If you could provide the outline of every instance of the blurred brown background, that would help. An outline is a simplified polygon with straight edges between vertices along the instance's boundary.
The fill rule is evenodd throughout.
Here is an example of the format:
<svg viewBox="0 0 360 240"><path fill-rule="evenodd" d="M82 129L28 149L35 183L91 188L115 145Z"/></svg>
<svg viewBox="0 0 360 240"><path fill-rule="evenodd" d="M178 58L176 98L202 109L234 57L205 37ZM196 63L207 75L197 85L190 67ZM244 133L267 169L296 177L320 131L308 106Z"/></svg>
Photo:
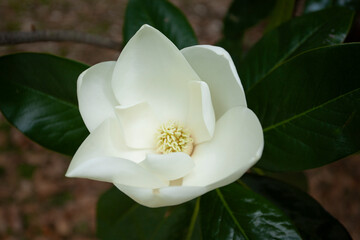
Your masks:
<svg viewBox="0 0 360 240"><path fill-rule="evenodd" d="M46 150L29 140L14 128L9 125L0 114L0 239L8 240L13 239L69 239L86 240L95 239L95 214L96 202L101 193L110 187L110 184L81 179L69 179L64 177L70 158ZM127 0L105 0L101 1L91 0L0 0L0 31L23 31L56 29L80 31L111 38L117 41L121 41L123 19ZM309 181L309 192L316 199L334 216L346 227L354 239L360 239L360 156L345 159L321 168L305 171ZM186 15L195 31L201 44L213 44L221 38L222 20L232 0L172 0ZM119 51L112 50L76 43L66 43L46 42L5 46L0 46L0 55L24 51L47 52L84 62L91 65L103 61L118 59ZM256 30L251 33L251 39L258 39L260 33Z"/></svg>

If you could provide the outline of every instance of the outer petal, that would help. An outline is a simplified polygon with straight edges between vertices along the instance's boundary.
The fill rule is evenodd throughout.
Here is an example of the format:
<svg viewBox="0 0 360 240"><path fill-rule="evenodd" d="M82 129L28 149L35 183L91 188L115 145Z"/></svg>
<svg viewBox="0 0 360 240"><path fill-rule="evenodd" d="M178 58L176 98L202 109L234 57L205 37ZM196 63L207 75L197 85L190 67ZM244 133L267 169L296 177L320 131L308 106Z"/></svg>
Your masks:
<svg viewBox="0 0 360 240"><path fill-rule="evenodd" d="M112 73L115 66L115 62L102 62L91 67L85 71L79 76L77 84L77 92L80 112L87 128L91 132L106 119L110 117L114 117L113 107L119 104L117 102L111 88Z"/></svg>
<svg viewBox="0 0 360 240"><path fill-rule="evenodd" d="M122 130L116 119L109 119L105 121L88 136L75 154L67 171L66 176L71 177L80 177L103 181L110 182L118 182L129 185L154 188L169 185L169 182L160 179L155 174L151 173L136 163L145 159L146 154L150 151L133 150L126 147L122 138Z"/></svg>
<svg viewBox="0 0 360 240"><path fill-rule="evenodd" d="M151 107L161 121L173 120L184 121L187 111L188 94L187 81L199 80L197 75L187 62L185 58L172 42L157 30L145 24L130 40L122 51L115 67L112 82L114 93L117 99L121 105L132 105L141 102L148 102Z"/></svg>
<svg viewBox="0 0 360 240"><path fill-rule="evenodd" d="M76 167L69 170L66 175L68 177L77 177L109 182L118 182L126 185L138 187L153 188L157 188L167 186L169 185L169 182L158 177L154 174L137 164L131 161L124 159L112 157L100 157L98 158L93 158L89 159Z"/></svg>
<svg viewBox="0 0 360 240"><path fill-rule="evenodd" d="M130 106L117 106L115 111L121 123L124 134L125 141L127 145L132 148L154 148L156 144L155 134L160 124L159 120L156 117L148 103L143 102Z"/></svg>
<svg viewBox="0 0 360 240"><path fill-rule="evenodd" d="M199 45L186 48L181 50L182 53L201 79L202 81L206 82L209 86L212 98L216 119L218 119L227 111L231 108L237 106L247 106L244 91L235 67L230 55L223 48L205 45Z"/></svg>
<svg viewBox="0 0 360 240"><path fill-rule="evenodd" d="M178 179L184 176L191 171L194 166L194 162L188 154L180 152L175 153L163 154L148 154L146 159L139 164L153 173L156 174L162 178L168 180L173 180Z"/></svg>
<svg viewBox="0 0 360 240"><path fill-rule="evenodd" d="M105 121L88 136L81 145L75 154L69 166L68 173L77 168L90 159L96 158L107 157L115 157L120 158L127 159L136 163L140 162L144 160L149 151L142 150L137 150L131 149L126 146L122 136L123 134L122 130L116 118L112 119L108 119Z"/></svg>
<svg viewBox="0 0 360 240"><path fill-rule="evenodd" d="M210 91L208 86L205 82L199 81L194 81L189 83L190 93L190 97L188 115L187 124L186 126L191 129L192 137L194 138L195 144L210 140L213 136L214 131L215 127L215 117L214 110L212 104Z"/></svg>
<svg viewBox="0 0 360 240"><path fill-rule="evenodd" d="M209 142L197 145L192 155L195 165L193 171L183 179L183 186L207 186L212 189L226 185L236 180L252 166L254 165L261 156L264 143L262 128L255 114L250 110L244 107L234 107L227 112L217 121L213 139Z"/></svg>
<svg viewBox="0 0 360 240"><path fill-rule="evenodd" d="M145 206L150 207L157 207L170 206L180 204L193 199L209 191L206 187L185 187L181 186L177 187L171 186L173 187L166 187L154 190L146 188L140 188L127 186L116 183L115 182L115 186L119 188L119 189L130 197L135 201Z"/></svg>

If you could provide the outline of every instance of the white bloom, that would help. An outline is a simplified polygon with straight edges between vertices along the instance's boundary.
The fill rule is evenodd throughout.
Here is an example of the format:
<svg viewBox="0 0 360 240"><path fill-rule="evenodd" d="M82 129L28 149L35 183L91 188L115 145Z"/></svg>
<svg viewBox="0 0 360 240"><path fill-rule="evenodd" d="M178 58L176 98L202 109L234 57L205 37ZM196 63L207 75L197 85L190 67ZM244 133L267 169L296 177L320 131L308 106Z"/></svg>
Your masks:
<svg viewBox="0 0 360 240"><path fill-rule="evenodd" d="M234 65L228 53L222 48L205 45L191 46L180 51L161 32L145 24L127 44L116 62L103 62L89 68L79 76L77 86L80 113L90 133L74 155L66 176L88 178L112 183L131 198L143 205L150 207L159 207L179 204L197 197L211 190L228 184L238 179L260 158L263 148L263 133L259 121L253 112L247 108L244 92Z"/></svg>

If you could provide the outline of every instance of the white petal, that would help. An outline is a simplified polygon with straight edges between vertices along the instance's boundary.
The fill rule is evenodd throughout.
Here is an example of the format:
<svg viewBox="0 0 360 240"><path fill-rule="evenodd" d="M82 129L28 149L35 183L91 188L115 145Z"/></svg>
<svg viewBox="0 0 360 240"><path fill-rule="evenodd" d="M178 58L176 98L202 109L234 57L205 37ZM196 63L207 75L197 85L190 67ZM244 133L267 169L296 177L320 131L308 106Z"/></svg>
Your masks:
<svg viewBox="0 0 360 240"><path fill-rule="evenodd" d="M86 138L74 156L67 171L66 176L71 177L80 177L109 182L116 182L132 186L146 187L155 188L169 185L169 182L159 178L154 174L148 171L136 163L143 161L146 155L150 151L143 151L130 149L126 146L122 137L122 130L118 123L117 119L107 119Z"/></svg>
<svg viewBox="0 0 360 240"><path fill-rule="evenodd" d="M79 109L85 124L90 132L91 132L100 124L106 119L110 117L114 117L114 106L118 105L117 101L115 97L111 88L111 82L113 70L115 66L115 62L102 62L91 67L80 75L78 79L77 86L77 92L79 105Z"/></svg>
<svg viewBox="0 0 360 240"><path fill-rule="evenodd" d="M184 176L191 171L194 166L193 160L191 158L188 154L180 152L164 154L148 154L146 159L140 163L140 165L152 172L167 180L173 180L178 179Z"/></svg>
<svg viewBox="0 0 360 240"><path fill-rule="evenodd" d="M211 97L208 85L204 82L200 81L194 81L189 83L190 93L189 108L188 113L187 126L191 131L191 136L193 137L195 144L198 144L210 140L213 136L215 125L215 119L214 110L212 104Z"/></svg>
<svg viewBox="0 0 360 240"><path fill-rule="evenodd" d="M183 179L183 186L208 186L212 188L220 187L230 183L242 176L250 167L254 165L261 156L263 148L264 142L262 129L259 121L254 113L246 107L235 107L226 112L217 122L213 139L209 142L202 143L196 146L192 155L195 165L193 171Z"/></svg>
<svg viewBox="0 0 360 240"><path fill-rule="evenodd" d="M154 190L146 188L139 188L128 186L123 185L115 183L115 186L119 188L123 192L135 201L145 206L150 207L157 207L170 206L180 204L193 199L207 192L209 190L205 187L185 187L181 186L177 187L166 187Z"/></svg>
<svg viewBox="0 0 360 240"><path fill-rule="evenodd" d="M212 98L212 101L215 113L216 119L218 119L227 111L231 108L237 106L247 106L244 91L235 67L230 55L223 49L219 47L204 45L199 45L186 48L181 50L182 53L195 71L201 79L202 81L206 82L209 86Z"/></svg>
<svg viewBox="0 0 360 240"><path fill-rule="evenodd" d="M163 122L170 120L184 121L187 111L188 92L187 85L187 81L199 80L197 75L187 62L185 58L172 42L165 37L161 32L145 24L128 42L120 55L114 70L112 82L115 96L121 105L132 105L141 102L148 102L151 107L155 112L157 117Z"/></svg>
<svg viewBox="0 0 360 240"><path fill-rule="evenodd" d="M135 148L141 149L144 148L154 148L156 144L156 132L160 124L159 120L156 117L148 103L144 102L129 106L116 106L116 113L120 121L124 133L125 141L128 147Z"/></svg>
<svg viewBox="0 0 360 240"><path fill-rule="evenodd" d="M97 158L92 158L85 161L80 165L75 168L69 169L66 175L68 177L75 177L86 178L101 181L111 182L115 182L130 186L150 188L157 188L166 186L170 183L159 178L154 174L148 171L139 165L129 160L119 158L111 157L99 157Z"/></svg>
<svg viewBox="0 0 360 240"><path fill-rule="evenodd" d="M143 150L136 150L128 148L124 143L122 130L117 119L107 119L86 138L77 151L74 156L70 164L67 174L71 174L74 169L81 168L83 164L87 164L86 162L94 158L111 157L127 159L136 163L143 161L149 151Z"/></svg>

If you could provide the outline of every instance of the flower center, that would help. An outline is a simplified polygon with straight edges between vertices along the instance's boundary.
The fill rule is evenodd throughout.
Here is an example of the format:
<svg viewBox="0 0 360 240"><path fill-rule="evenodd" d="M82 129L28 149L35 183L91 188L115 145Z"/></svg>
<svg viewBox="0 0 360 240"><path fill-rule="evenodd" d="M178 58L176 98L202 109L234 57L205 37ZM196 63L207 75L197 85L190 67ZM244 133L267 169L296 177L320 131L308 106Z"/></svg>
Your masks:
<svg viewBox="0 0 360 240"><path fill-rule="evenodd" d="M193 140L190 135L190 132L186 129L182 125L175 121L169 121L162 124L158 130L156 135L157 145L157 152L164 154L175 152L183 152L191 155L193 148Z"/></svg>

